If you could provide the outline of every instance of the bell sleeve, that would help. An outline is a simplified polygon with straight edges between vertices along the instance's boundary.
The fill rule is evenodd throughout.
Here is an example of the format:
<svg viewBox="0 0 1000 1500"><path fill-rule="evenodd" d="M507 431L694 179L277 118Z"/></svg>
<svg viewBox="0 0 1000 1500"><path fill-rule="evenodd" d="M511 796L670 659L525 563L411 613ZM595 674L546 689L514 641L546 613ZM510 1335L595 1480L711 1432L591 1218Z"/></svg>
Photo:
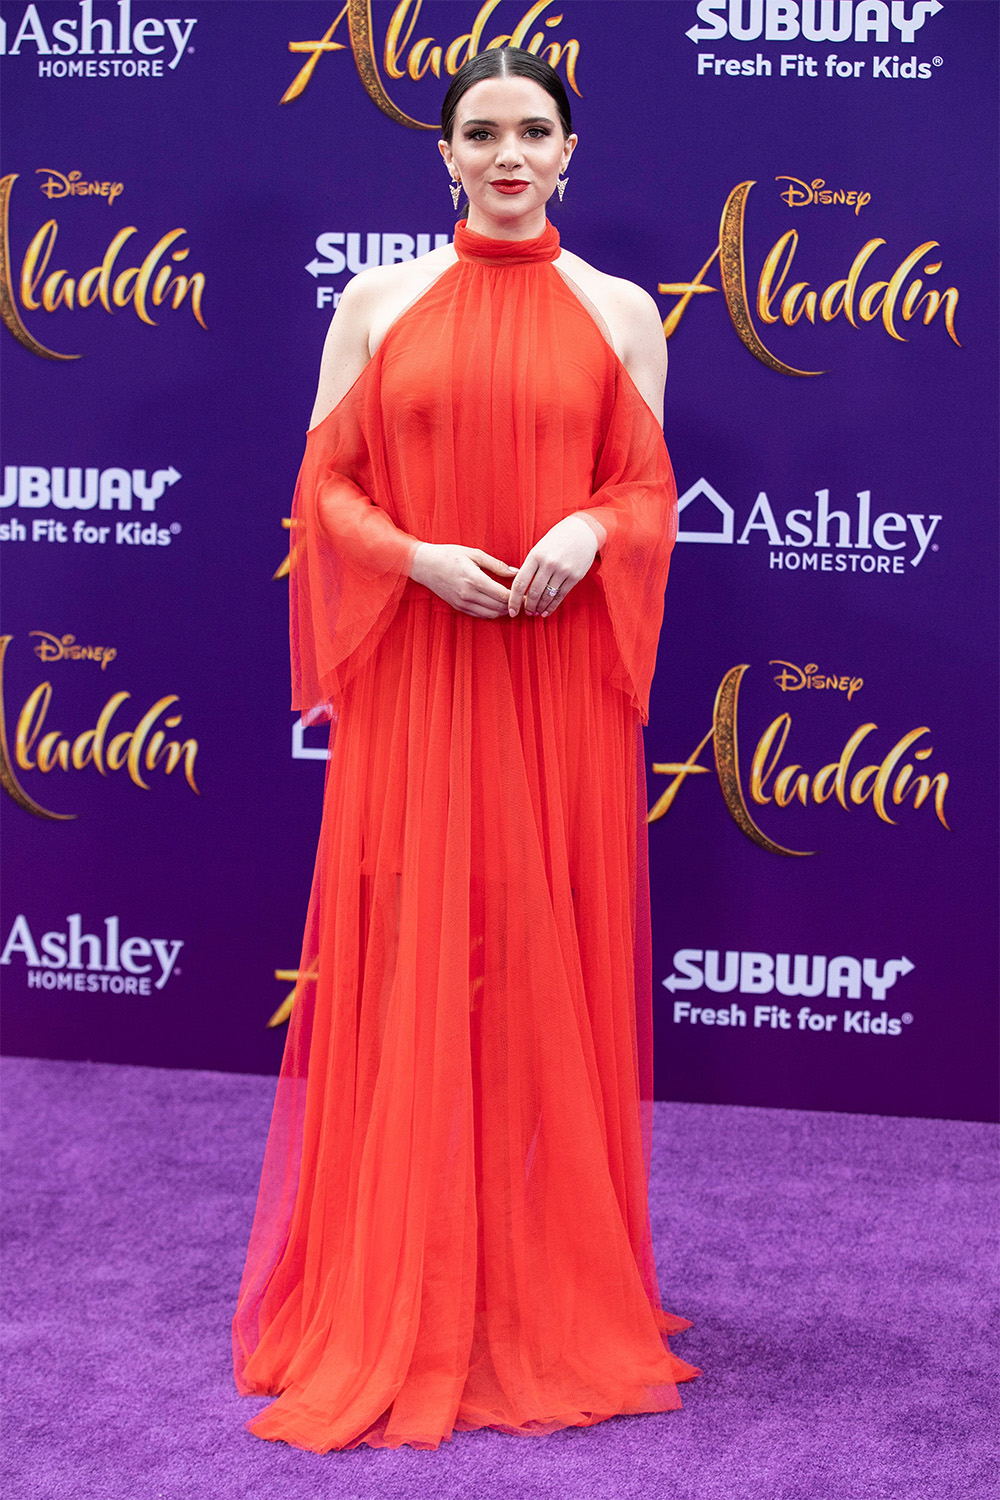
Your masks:
<svg viewBox="0 0 1000 1500"><path fill-rule="evenodd" d="M615 638L616 656L611 678L639 711L642 724L648 723L650 689L654 671L670 560L677 532L677 493L673 472L660 425L623 365L618 365L613 387L613 400L594 468L592 505L575 513L590 524L600 544L594 575L604 594Z"/></svg>
<svg viewBox="0 0 1000 1500"><path fill-rule="evenodd" d="M337 717L346 687L375 649L398 608L420 540L395 525L383 449L378 395L361 379L324 420L307 433L305 452L296 483L292 508L289 577L292 706L307 724Z"/></svg>

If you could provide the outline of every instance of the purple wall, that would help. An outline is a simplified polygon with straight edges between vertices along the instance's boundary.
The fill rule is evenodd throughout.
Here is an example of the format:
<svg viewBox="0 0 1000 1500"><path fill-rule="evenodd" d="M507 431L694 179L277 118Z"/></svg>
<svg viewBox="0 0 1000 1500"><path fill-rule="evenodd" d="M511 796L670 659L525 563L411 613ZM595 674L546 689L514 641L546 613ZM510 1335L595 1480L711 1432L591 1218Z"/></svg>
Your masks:
<svg viewBox="0 0 1000 1500"><path fill-rule="evenodd" d="M288 687L284 528L333 299L360 260L419 252L450 232L454 216L432 129L447 80L447 47L465 32L561 48L580 139L564 204L551 207L566 246L653 292L671 329L666 431L684 504L647 732L659 1094L673 1098L981 1119L995 1117L996 964L995 781L991 766L996 674L996 5L957 1L897 5L734 3L373 3L371 54L383 92L364 87L364 3L352 41L338 0L188 4L180 21L147 0L5 2L3 175L9 242L3 297L6 417L3 438L5 900L0 955L8 1053L229 1069L276 1071L285 1029L269 1026L297 959L325 772L319 731L294 741Z"/></svg>

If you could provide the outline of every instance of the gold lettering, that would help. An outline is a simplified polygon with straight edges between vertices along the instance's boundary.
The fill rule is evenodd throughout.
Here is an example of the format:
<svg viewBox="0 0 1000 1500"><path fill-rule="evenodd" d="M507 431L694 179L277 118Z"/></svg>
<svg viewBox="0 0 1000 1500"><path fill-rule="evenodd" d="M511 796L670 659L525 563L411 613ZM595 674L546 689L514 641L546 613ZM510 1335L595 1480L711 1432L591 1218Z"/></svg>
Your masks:
<svg viewBox="0 0 1000 1500"><path fill-rule="evenodd" d="M731 669L722 680L716 698L713 714L714 746L718 779L728 811L742 832L758 846L770 852L799 857L807 855L813 851L796 851L777 844L761 831L751 817L744 798L740 780L737 730L739 686L749 664L743 664Z"/></svg>
<svg viewBox="0 0 1000 1500"><path fill-rule="evenodd" d="M788 326L794 325L804 312L810 322L815 323L816 297L815 291L807 290L808 283L797 283L789 289L782 301L782 321ZM802 305L796 312L795 308L795 301L798 295L805 292Z"/></svg>
<svg viewBox="0 0 1000 1500"><path fill-rule="evenodd" d="M684 283L658 283L658 292L668 295L677 295L680 299L663 322L664 333L667 338L671 336L678 324L693 295L715 292L716 288L702 284L704 277L719 254L719 247L717 245L692 282Z"/></svg>
<svg viewBox="0 0 1000 1500"><path fill-rule="evenodd" d="M949 783L949 779L947 773L942 772L931 778L924 774L918 775L913 785L915 790L914 803L915 808L920 808L929 794L932 785L935 789L934 803L936 814L943 825L949 829L944 813L944 799Z"/></svg>
<svg viewBox="0 0 1000 1500"><path fill-rule="evenodd" d="M101 775L106 775L104 756L104 744L109 724L116 711L130 696L129 692L119 691L112 696L104 706L98 719L95 729L82 732L74 741L72 755L73 764L76 769L82 769L92 761Z"/></svg>
<svg viewBox="0 0 1000 1500"><path fill-rule="evenodd" d="M75 281L71 278L67 278L61 287L60 283L66 275L65 270L58 270L50 275L45 281L42 292L42 305L47 312L55 311L62 302L72 311L74 304Z"/></svg>
<svg viewBox="0 0 1000 1500"><path fill-rule="evenodd" d="M425 38L414 45L410 53L407 70L411 78L418 81L424 77L429 69L433 72L435 77L440 77L441 53L441 46L432 46L433 38ZM431 45L431 51L427 61L423 62L424 49Z"/></svg>
<svg viewBox="0 0 1000 1500"><path fill-rule="evenodd" d="M111 279L115 261L121 249L130 237L137 232L135 226L126 226L114 237L109 245L98 271L98 295L103 306L109 312L113 311L110 296Z"/></svg>
<svg viewBox="0 0 1000 1500"><path fill-rule="evenodd" d="M872 282L862 293L859 304L859 315L863 320L868 322L872 321L878 316L884 301L884 296L890 284L886 281ZM882 303L876 303L876 298L882 293Z"/></svg>
<svg viewBox="0 0 1000 1500"><path fill-rule="evenodd" d="M903 282L926 252L939 244L935 241L928 241L916 248L900 265L894 273L890 281L881 307L883 324L889 334L899 341L906 341L896 329L894 319L895 306Z"/></svg>
<svg viewBox="0 0 1000 1500"><path fill-rule="evenodd" d="M861 272L875 250L886 243L885 239L875 238L867 242L858 253L851 265L847 278L831 283L824 292L820 300L820 316L823 321L832 321L843 311L852 326L857 327L854 312L854 299ZM838 293L842 294L839 306L833 304Z"/></svg>
<svg viewBox="0 0 1000 1500"><path fill-rule="evenodd" d="M416 129L437 129L435 125L419 121L406 114L395 105L386 93L379 74L374 54L371 9L371 0L347 0L348 24L355 65L367 93L381 110L397 123Z"/></svg>
<svg viewBox="0 0 1000 1500"><path fill-rule="evenodd" d="M35 296L35 291L46 270L58 231L57 222L53 219L43 224L31 241L23 259L20 280L20 296L23 305L30 310L38 310L42 304Z"/></svg>
<svg viewBox="0 0 1000 1500"><path fill-rule="evenodd" d="M8 746L3 679L6 655L12 636L0 636L0 784L15 803L25 811L47 820L66 821L74 819L77 815L58 813L45 809L26 793L18 781L12 765Z"/></svg>
<svg viewBox="0 0 1000 1500"><path fill-rule="evenodd" d="M135 784L144 789L149 789L148 785L142 780L140 759L145 742L156 719L170 704L178 701L177 695L166 695L157 701L140 720L134 732L129 750L127 765L129 775Z"/></svg>
<svg viewBox="0 0 1000 1500"><path fill-rule="evenodd" d="M477 55L485 24L499 4L501 0L485 0L477 14L470 32L456 37L449 46L445 55L445 71L453 76L468 58ZM464 45L466 54L461 55Z"/></svg>
<svg viewBox="0 0 1000 1500"><path fill-rule="evenodd" d="M526 12L510 37L509 44L516 48L524 47L524 40L535 21L541 13L550 4L552 0L536 0L535 4Z"/></svg>
<svg viewBox="0 0 1000 1500"><path fill-rule="evenodd" d="M647 822L655 821L664 815L671 807L679 789L688 775L699 774L708 774L709 768L698 765L697 760L704 748L712 737L715 729L710 729L685 763L663 762L653 762L652 769L654 773L670 775L674 778L656 802L647 817Z"/></svg>
<svg viewBox="0 0 1000 1500"><path fill-rule="evenodd" d="M116 735L109 744L107 752L107 764L110 769L117 771L124 765L129 752L128 748L132 739L132 731L126 731Z"/></svg>
<svg viewBox="0 0 1000 1500"><path fill-rule="evenodd" d="M410 45L423 0L399 0L389 21L382 53L383 67L388 78L422 79L429 72L440 78L443 64L445 72L453 75L467 58L478 54L485 24L499 4L499 0L484 0L469 32L457 36L445 48L427 36ZM370 0L348 0L319 40L287 43L291 53L306 54L307 59L280 100L283 105L300 96L311 79L322 54L346 49L345 44L332 40L337 29L346 16L354 63L366 91L378 108L397 123L414 129L437 130L438 124L421 121L404 113L388 96L376 62ZM518 23L513 32L492 37L485 50L492 50L510 43L537 54L545 39L544 32L535 32L526 43L533 24L553 0L536 0ZM579 51L579 41L569 40L563 44L553 43L546 51L553 68L565 57L567 81L575 93L580 94L574 73ZM546 28L561 23L562 15L546 18Z"/></svg>
<svg viewBox="0 0 1000 1500"><path fill-rule="evenodd" d="M764 805L771 801L771 796L765 790L767 781L773 773L781 756L790 729L791 719L789 713L783 713L775 719L760 738L751 764L750 791L752 799L759 805ZM780 734L780 739L768 765L767 758L775 739Z"/></svg>
<svg viewBox="0 0 1000 1500"><path fill-rule="evenodd" d="M893 803L898 807L912 791L917 809L933 794L938 819L948 828L943 808L950 778L943 771L933 778L919 774L913 781L913 766L905 765L895 774L900 759L930 730L921 726L900 737L880 763L867 765L852 773L852 763L860 746L878 726L872 722L862 724L850 736L839 759L821 768L812 779L798 763L778 769L791 727L791 714L781 713L769 724L755 747L749 782L750 799L761 806L772 802L782 810L797 801L805 808L811 801L820 806L834 797L845 811L869 800L882 821L893 823L884 803L891 782ZM738 737L739 689L748 665L732 668L722 680L715 701L712 727L685 762L653 762L653 771L673 778L647 815L647 822L656 821L669 810L688 775L705 773L707 768L697 763L709 740L713 740L717 775L727 810L745 836L767 851L799 857L811 852L788 849L766 836L751 816L741 782ZM819 675L811 679L787 662L771 661L784 669L774 680L785 690L797 691L804 687L856 689L864 679ZM915 760L925 760L934 752L931 746L912 751ZM773 776L773 794L768 788Z"/></svg>
<svg viewBox="0 0 1000 1500"><path fill-rule="evenodd" d="M770 325L779 321L779 314L772 312L771 304L777 298L788 272L798 244L798 233L794 230L789 230L774 245L766 258L758 281L757 308L758 316ZM782 254L786 247L788 251L784 264L780 264Z"/></svg>
<svg viewBox="0 0 1000 1500"><path fill-rule="evenodd" d="M0 179L0 319L16 339L30 352L40 357L55 360L77 359L78 355L66 355L50 349L32 336L23 324L13 293L9 236L9 204L12 187L19 174L13 173ZM30 810L43 817L59 817L64 816L48 813L27 799L19 805L31 803ZM18 788L19 797L26 798L25 794Z"/></svg>
<svg viewBox="0 0 1000 1500"><path fill-rule="evenodd" d="M89 307L96 301L99 294L99 279L102 268L98 266L90 269L80 278L77 289L77 296L78 304L82 307Z"/></svg>
<svg viewBox="0 0 1000 1500"><path fill-rule="evenodd" d="M723 210L719 232L722 288L731 319L741 341L760 362L776 372L800 376L815 376L826 372L800 370L781 361L764 346L754 326L747 295L744 248L744 225L746 202L754 181L749 180L737 185L729 195Z"/></svg>
<svg viewBox="0 0 1000 1500"><path fill-rule="evenodd" d="M945 307L945 322L948 333L955 343L961 347L954 328L954 317L959 295L957 288L949 287L942 294L930 288L921 299L918 295L922 286L922 282L918 277L908 289L902 304L902 313L904 320L910 320L915 316L921 303L926 303L923 318L925 326L930 324L943 303Z"/></svg>
<svg viewBox="0 0 1000 1500"><path fill-rule="evenodd" d="M39 743L38 752L37 769L46 774L57 764L65 770L69 770L69 745L67 741L60 737L60 732L54 731L45 735Z"/></svg>
<svg viewBox="0 0 1000 1500"><path fill-rule="evenodd" d="M31 750L44 722L52 696L51 683L43 682L30 694L23 707L18 719L15 738L15 753L18 766L25 770L35 769L35 764L31 758Z"/></svg>
<svg viewBox="0 0 1000 1500"><path fill-rule="evenodd" d="M289 42L288 47L291 53L310 53L309 60L300 70L279 102L284 104L298 97L303 91L310 80L322 53L346 49L344 44L332 41L333 34L348 11L348 6L346 2L324 35L318 42Z"/></svg>
<svg viewBox="0 0 1000 1500"><path fill-rule="evenodd" d="M809 779L805 774L798 774L802 768L796 764L783 769L776 779L774 797L776 805L785 808L797 797L803 806L808 804Z"/></svg>
<svg viewBox="0 0 1000 1500"><path fill-rule="evenodd" d="M890 778L898 763L916 741L931 731L925 726L911 731L900 739L887 754L880 767L874 790L873 805L879 817L885 822L894 823L886 808L885 797ZM923 759L930 751L914 752L917 757Z"/></svg>
<svg viewBox="0 0 1000 1500"><path fill-rule="evenodd" d="M814 777L812 790L813 800L820 804L828 800L834 792L838 801L843 808L847 810L847 779L853 757L863 740L878 727L875 723L870 722L860 726L849 739L838 762L823 767ZM827 782L832 774L833 786L828 788Z"/></svg>
<svg viewBox="0 0 1000 1500"><path fill-rule="evenodd" d="M565 68L567 81L574 92L579 95L575 75L575 68L580 49L578 40L571 39L562 44L552 43L549 47L542 50L541 55L555 70L559 65L560 61L565 57L566 61ZM562 20L561 16L545 23L552 24Z"/></svg>
<svg viewBox="0 0 1000 1500"><path fill-rule="evenodd" d="M856 772L851 781L849 794L851 802L856 805L862 805L872 791L872 785L879 772L879 765L869 765Z"/></svg>
<svg viewBox="0 0 1000 1500"><path fill-rule="evenodd" d="M406 76L406 69L399 66L399 55L405 48L413 32L422 4L422 0L400 0L389 22L383 53L383 64L388 75L396 80ZM399 36L411 3L414 8L405 35ZM425 39L421 46L426 45L431 39Z"/></svg>

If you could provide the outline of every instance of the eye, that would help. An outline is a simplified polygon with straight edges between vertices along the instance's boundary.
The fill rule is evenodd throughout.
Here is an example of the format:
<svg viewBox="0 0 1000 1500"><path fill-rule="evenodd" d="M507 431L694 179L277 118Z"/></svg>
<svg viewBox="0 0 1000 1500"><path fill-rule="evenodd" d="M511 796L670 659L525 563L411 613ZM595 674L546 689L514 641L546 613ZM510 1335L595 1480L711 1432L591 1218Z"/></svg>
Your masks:
<svg viewBox="0 0 1000 1500"><path fill-rule="evenodd" d="M545 138L550 135L550 131L544 127L530 127L526 133L533 138Z"/></svg>
<svg viewBox="0 0 1000 1500"><path fill-rule="evenodd" d="M489 132L483 127L467 133L466 139L473 141L488 138Z"/></svg>

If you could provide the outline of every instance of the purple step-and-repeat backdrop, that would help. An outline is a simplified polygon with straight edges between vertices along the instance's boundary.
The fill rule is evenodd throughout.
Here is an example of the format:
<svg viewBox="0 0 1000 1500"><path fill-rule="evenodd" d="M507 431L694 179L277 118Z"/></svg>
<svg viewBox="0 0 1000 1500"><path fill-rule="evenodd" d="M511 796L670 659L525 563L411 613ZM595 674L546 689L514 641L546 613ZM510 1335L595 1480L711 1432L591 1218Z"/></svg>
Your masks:
<svg viewBox="0 0 1000 1500"><path fill-rule="evenodd" d="M297 961L324 778L323 732L298 728L288 709L286 524L326 327L343 285L358 268L417 255L450 237L454 216L433 127L448 78L468 53L511 40L549 58L567 81L580 140L564 203L551 206L566 247L650 290L661 307L670 356L666 426L683 508L647 731L658 1095L681 1099L984 1119L995 1116L996 800L992 761L996 668L996 5L989 0L666 0L484 0L194 0L12 0L4 4L1 314L4 322L2 767L6 897L0 935L7 1053L191 1067L273 1072L283 1045L282 1005Z"/></svg>

